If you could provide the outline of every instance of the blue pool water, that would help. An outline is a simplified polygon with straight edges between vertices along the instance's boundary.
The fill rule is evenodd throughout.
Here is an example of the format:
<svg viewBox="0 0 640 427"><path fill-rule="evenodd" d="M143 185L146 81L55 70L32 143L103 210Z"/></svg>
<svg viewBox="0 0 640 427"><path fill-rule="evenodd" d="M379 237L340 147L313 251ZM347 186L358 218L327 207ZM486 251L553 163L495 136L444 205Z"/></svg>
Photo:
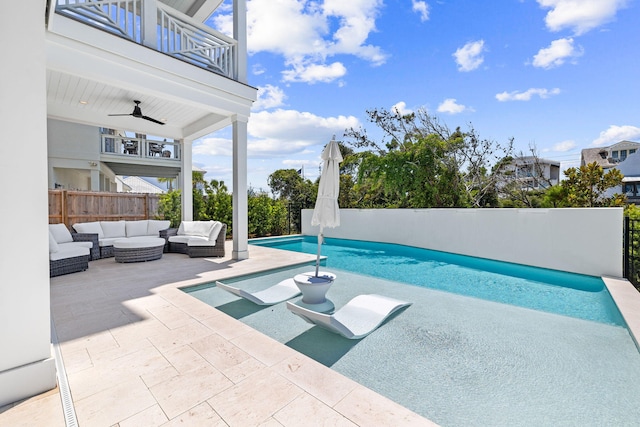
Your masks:
<svg viewBox="0 0 640 427"><path fill-rule="evenodd" d="M413 303L362 340L349 340L307 323L287 310L286 304L259 306L222 290L211 283L184 288L186 292L262 333L445 427L490 426L636 426L640 417L640 355L600 279L596 278L452 255L395 245L328 239L321 252L328 257L325 268L338 276L326 296L339 308L357 295L375 293ZM221 280L249 291L257 291L314 268L310 263ZM314 237L286 241L282 239L254 240L250 243L312 253L318 251Z"/></svg>
<svg viewBox="0 0 640 427"><path fill-rule="evenodd" d="M328 268L333 268L414 285L542 311L610 324L623 326L624 322L601 278L484 259L394 244L326 238L321 253L328 258L322 263ZM289 237L251 240L250 244L312 254L317 254L317 238L313 236Z"/></svg>

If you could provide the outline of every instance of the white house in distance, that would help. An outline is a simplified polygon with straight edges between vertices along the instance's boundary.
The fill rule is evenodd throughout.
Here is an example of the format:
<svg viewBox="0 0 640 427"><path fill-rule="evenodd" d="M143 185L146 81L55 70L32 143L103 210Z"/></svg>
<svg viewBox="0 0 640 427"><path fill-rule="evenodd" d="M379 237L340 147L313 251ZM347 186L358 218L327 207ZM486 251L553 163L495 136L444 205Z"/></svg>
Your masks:
<svg viewBox="0 0 640 427"><path fill-rule="evenodd" d="M522 189L533 190L544 189L559 183L560 175L560 162L536 157L537 156L524 156L515 158L509 163L503 167L503 170L512 173L512 178L519 183Z"/></svg>
<svg viewBox="0 0 640 427"><path fill-rule="evenodd" d="M604 169L607 169L615 166L619 163L625 161L628 156L635 153L640 147L640 143L631 141L624 140L608 147L600 147L581 150L581 167L595 162Z"/></svg>
<svg viewBox="0 0 640 427"><path fill-rule="evenodd" d="M191 188L191 142L214 131L231 126L233 141L233 258L248 258L246 154L248 116L257 91L246 83L246 0L233 0L233 37L225 36L203 24L220 4L221 0L38 0L5 2L0 17L0 34L5 42L0 83L0 122L5 143L0 145L0 173L6 184L0 209L5 245L0 261L0 406L55 388L55 362L51 354L51 336L47 229L48 217L47 189L67 185L114 191L115 175L167 176L167 170L173 170L182 188ZM183 199L183 218L193 217L190 197Z"/></svg>

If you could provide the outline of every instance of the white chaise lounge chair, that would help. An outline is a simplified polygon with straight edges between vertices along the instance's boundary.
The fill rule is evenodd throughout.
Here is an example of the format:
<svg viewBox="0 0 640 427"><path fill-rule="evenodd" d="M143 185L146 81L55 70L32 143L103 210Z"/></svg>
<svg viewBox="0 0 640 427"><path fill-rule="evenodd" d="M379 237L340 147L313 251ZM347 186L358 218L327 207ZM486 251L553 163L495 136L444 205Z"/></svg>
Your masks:
<svg viewBox="0 0 640 427"><path fill-rule="evenodd" d="M411 305L411 303L375 294L357 296L333 314L329 315L306 309L292 302L287 302L287 308L292 312L308 322L350 339L360 339L371 333L377 328L393 313L403 307Z"/></svg>
<svg viewBox="0 0 640 427"><path fill-rule="evenodd" d="M272 305L295 297L301 294L293 279L291 278L282 281L275 285L264 290L251 293L235 287L230 286L216 280L216 286L219 288L246 299L258 305Z"/></svg>

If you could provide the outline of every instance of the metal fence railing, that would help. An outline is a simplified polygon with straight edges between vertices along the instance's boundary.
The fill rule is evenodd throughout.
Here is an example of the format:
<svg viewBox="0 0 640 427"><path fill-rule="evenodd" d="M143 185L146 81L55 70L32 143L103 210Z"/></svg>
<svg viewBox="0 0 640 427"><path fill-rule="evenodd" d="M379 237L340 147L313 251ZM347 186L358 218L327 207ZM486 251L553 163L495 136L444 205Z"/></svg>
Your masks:
<svg viewBox="0 0 640 427"><path fill-rule="evenodd" d="M624 222L624 277L627 278L640 292L640 220L630 219L629 217L625 217Z"/></svg>

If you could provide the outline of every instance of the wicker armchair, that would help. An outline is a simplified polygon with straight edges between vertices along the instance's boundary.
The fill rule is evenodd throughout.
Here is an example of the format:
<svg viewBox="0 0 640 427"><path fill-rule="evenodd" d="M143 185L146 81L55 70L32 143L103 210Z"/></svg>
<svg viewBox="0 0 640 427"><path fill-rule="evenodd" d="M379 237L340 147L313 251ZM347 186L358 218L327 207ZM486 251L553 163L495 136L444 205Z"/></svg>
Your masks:
<svg viewBox="0 0 640 427"><path fill-rule="evenodd" d="M215 246L190 246L186 243L181 243L168 241L168 252L187 254L190 258L199 257L225 257L225 247L227 224L223 224L216 240ZM176 229L168 229L171 230L175 230L174 235L176 235L177 231ZM167 235L167 240L171 235Z"/></svg>

